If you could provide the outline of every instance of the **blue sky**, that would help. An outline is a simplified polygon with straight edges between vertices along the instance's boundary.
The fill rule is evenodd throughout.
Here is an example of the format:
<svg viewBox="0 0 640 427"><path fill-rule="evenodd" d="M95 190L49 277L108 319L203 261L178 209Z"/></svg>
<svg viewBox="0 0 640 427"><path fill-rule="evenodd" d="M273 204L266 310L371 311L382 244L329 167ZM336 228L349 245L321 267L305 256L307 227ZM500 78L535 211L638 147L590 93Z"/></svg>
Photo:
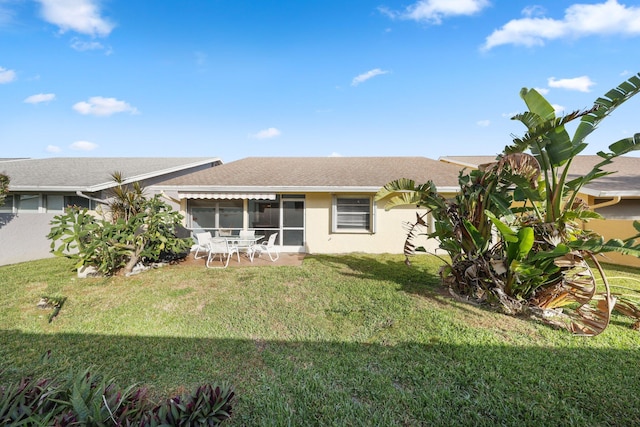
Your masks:
<svg viewBox="0 0 640 427"><path fill-rule="evenodd" d="M498 154L514 135L523 135L525 126L509 118L525 109L518 93L522 87L537 88L561 111L589 108L596 98L640 71L640 1L622 0L567 1L471 0L290 0L286 1L212 0L0 0L0 157L105 156L213 156L227 162L249 156L430 156ZM589 138L586 153L593 154L620 139L640 131L640 95L618 108Z"/></svg>

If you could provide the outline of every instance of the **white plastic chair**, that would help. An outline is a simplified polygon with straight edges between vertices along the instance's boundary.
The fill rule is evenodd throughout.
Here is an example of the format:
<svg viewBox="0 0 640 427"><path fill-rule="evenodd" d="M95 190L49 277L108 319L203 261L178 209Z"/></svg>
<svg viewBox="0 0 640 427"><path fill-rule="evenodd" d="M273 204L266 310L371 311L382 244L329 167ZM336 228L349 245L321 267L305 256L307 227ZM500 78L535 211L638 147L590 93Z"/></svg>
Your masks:
<svg viewBox="0 0 640 427"><path fill-rule="evenodd" d="M206 268L226 268L228 265L230 260L234 253L236 254L239 262L240 262L238 250L236 246L229 244L228 239L220 238L211 238L208 244L208 256L206 264ZM219 255L220 257L220 261L224 263L224 265L220 267L210 266L211 261L212 261Z"/></svg>
<svg viewBox="0 0 640 427"><path fill-rule="evenodd" d="M194 255L194 259L204 258L204 255L199 257L198 256L199 251L208 252L208 244L212 237L211 232L202 232L200 233L196 233L195 235L197 243L196 244L196 251Z"/></svg>
<svg viewBox="0 0 640 427"><path fill-rule="evenodd" d="M276 238L278 233L274 233L269 236L268 241L252 247L251 259L253 260L255 254L257 253L259 258L262 252L267 252L272 262L274 262L279 259L279 250L275 243Z"/></svg>

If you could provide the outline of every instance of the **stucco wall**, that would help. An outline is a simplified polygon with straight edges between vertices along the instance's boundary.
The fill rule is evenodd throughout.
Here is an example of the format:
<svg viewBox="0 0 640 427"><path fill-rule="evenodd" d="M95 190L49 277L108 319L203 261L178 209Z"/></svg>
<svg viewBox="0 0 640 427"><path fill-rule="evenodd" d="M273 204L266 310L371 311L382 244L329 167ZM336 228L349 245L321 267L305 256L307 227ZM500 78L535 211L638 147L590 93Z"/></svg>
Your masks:
<svg viewBox="0 0 640 427"><path fill-rule="evenodd" d="M604 220L592 220L585 224L584 228L598 233L603 236L607 240L613 238L624 239L632 236L638 233L633 226L633 220L625 220L608 219ZM600 261L636 267L640 267L640 259L636 257L617 253L605 253L604 257L599 258Z"/></svg>
<svg viewBox="0 0 640 427"><path fill-rule="evenodd" d="M49 252L50 246L50 241L45 237L51 230L50 222L56 214L54 213L39 213L3 214L0 214L0 265L5 265L51 257L54 256Z"/></svg>
<svg viewBox="0 0 640 427"><path fill-rule="evenodd" d="M376 253L402 253L406 236L406 232L403 227L403 222L410 221L415 221L417 208L413 207L395 208L389 211L384 211L384 202L378 202L376 206L376 228L375 233L331 233L332 194L326 193L306 194L305 202L306 206L306 252L311 253L344 253L353 252ZM437 243L434 239L429 240L425 239L418 242L428 250L433 251L437 248Z"/></svg>

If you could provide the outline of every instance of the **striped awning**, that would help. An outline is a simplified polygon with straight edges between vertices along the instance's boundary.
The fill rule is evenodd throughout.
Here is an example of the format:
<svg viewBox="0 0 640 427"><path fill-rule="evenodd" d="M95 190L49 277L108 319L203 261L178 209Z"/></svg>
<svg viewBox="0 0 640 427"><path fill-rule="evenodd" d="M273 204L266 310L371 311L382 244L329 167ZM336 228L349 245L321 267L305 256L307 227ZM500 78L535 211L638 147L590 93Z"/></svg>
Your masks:
<svg viewBox="0 0 640 427"><path fill-rule="evenodd" d="M189 192L179 193L179 199L238 199L261 200L276 200L276 194L264 193L215 193L205 192L197 193Z"/></svg>

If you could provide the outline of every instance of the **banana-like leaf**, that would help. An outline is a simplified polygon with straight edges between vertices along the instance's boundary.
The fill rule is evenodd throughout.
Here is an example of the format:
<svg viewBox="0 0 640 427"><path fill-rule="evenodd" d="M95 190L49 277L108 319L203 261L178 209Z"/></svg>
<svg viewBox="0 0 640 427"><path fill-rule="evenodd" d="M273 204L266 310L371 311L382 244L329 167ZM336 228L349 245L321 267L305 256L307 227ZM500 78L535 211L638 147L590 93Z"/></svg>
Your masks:
<svg viewBox="0 0 640 427"><path fill-rule="evenodd" d="M624 315L631 318L636 321L634 328L636 329L640 328L640 307L636 301L633 301L627 298L618 296L618 300L614 308L615 310Z"/></svg>
<svg viewBox="0 0 640 427"><path fill-rule="evenodd" d="M462 223L464 227L471 239L474 245L477 250L484 251L488 242L474 225L467 219L463 219Z"/></svg>
<svg viewBox="0 0 640 427"><path fill-rule="evenodd" d="M611 313L616 303L616 298L613 296L604 296L599 300L595 306L591 305L585 305L576 310L577 319L572 322L569 328L572 333L581 336L595 336L602 332L609 325Z"/></svg>
<svg viewBox="0 0 640 427"><path fill-rule="evenodd" d="M534 304L539 307L545 309L564 307L577 303L581 305L587 304L595 296L596 286L595 279L591 270L581 254L577 251L572 251L555 259L554 264L563 269L562 280L555 285L543 288L536 296L534 300Z"/></svg>
<svg viewBox="0 0 640 427"><path fill-rule="evenodd" d="M546 121L555 118L555 110L553 106L537 91L534 89L521 88L520 95L525 102L530 111L536 114L544 121Z"/></svg>
<svg viewBox="0 0 640 427"><path fill-rule="evenodd" d="M582 252L588 255L598 270L605 287L605 293L598 299L597 304L585 304L579 307L575 312L576 318L569 327L574 334L584 336L593 336L597 335L606 329L610 321L611 313L616 303L616 297L611 295L610 287L605 273L602 267L592 252Z"/></svg>
<svg viewBox="0 0 640 427"><path fill-rule="evenodd" d="M405 263L410 266L410 263L408 257L414 255L416 251L421 249L415 246L414 241L419 235L425 234L424 232L428 231L428 227L427 223L424 218L425 218L426 214L421 215L416 212L416 223L405 223L404 226L407 232L407 238L406 236L403 252L406 258Z"/></svg>
<svg viewBox="0 0 640 427"><path fill-rule="evenodd" d="M494 215L491 211L485 210L485 214L492 222L496 228L500 233L506 242L517 242L518 240L517 232L513 230L510 226L503 222Z"/></svg>
<svg viewBox="0 0 640 427"><path fill-rule="evenodd" d="M634 239L626 240L625 241L618 239L611 239L605 242L602 237L597 237L585 241L581 240L576 240L568 243L569 246L574 249L587 251L595 253L611 252L615 252L636 257L640 257L640 243L636 244Z"/></svg>
<svg viewBox="0 0 640 427"><path fill-rule="evenodd" d="M616 88L609 91L602 97L597 99L594 104L597 108L585 116L581 118L581 122L577 128L573 139L574 143L582 142L597 126L601 121L623 103L633 96L640 92L640 73L633 76L621 84Z"/></svg>

